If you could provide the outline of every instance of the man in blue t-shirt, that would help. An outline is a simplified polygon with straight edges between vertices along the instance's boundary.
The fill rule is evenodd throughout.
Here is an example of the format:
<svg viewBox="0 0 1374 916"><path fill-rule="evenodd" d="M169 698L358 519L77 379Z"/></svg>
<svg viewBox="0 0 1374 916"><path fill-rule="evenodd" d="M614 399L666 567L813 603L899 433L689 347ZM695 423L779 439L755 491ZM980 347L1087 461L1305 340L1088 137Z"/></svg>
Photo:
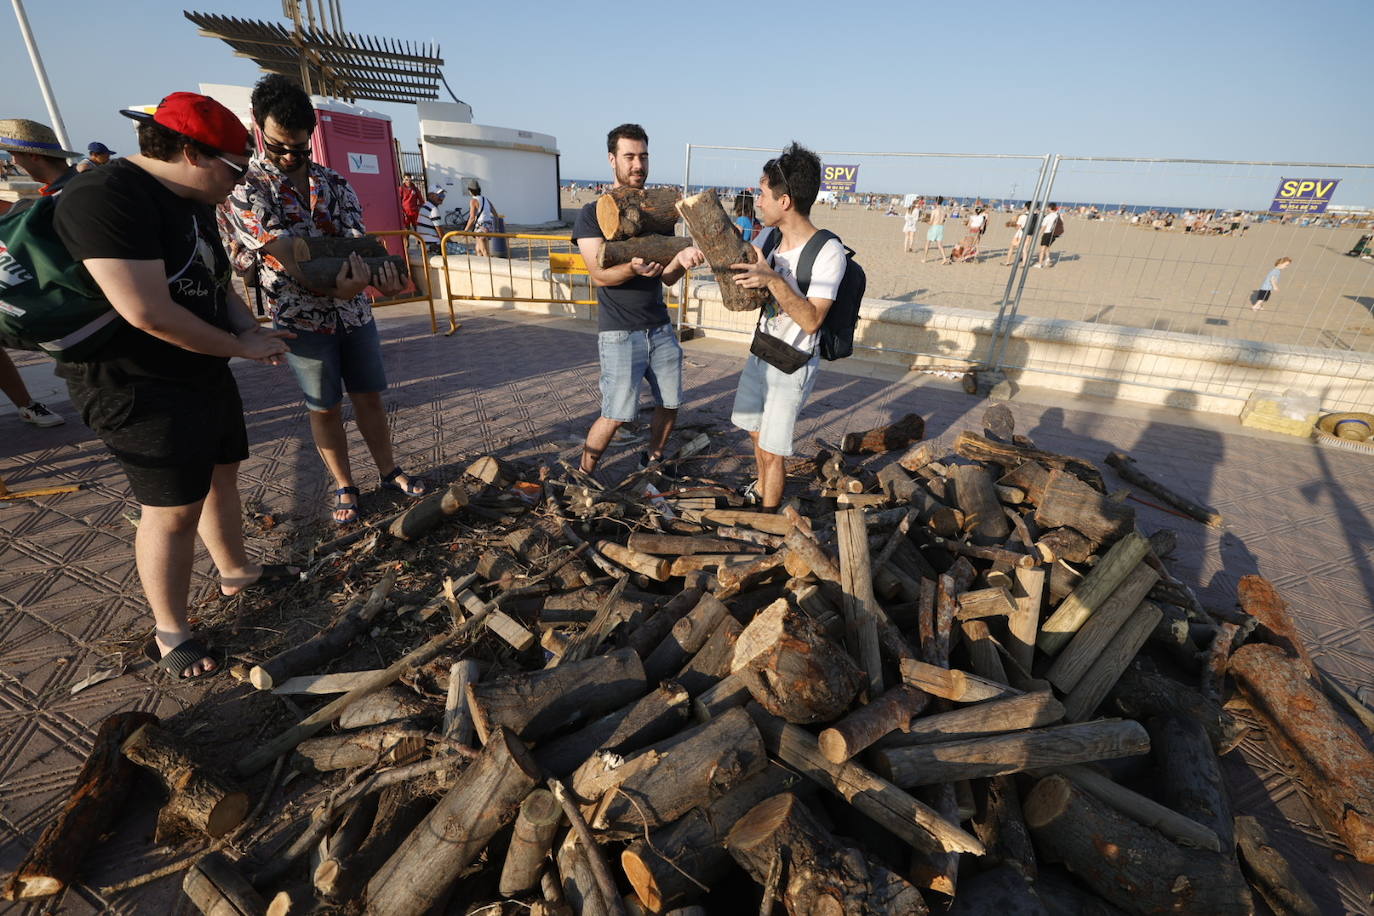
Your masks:
<svg viewBox="0 0 1374 916"><path fill-rule="evenodd" d="M704 263L705 256L696 246L683 249L666 266L637 257L628 264L598 268L598 257L605 239L596 218L596 201L582 207L572 232L596 289L598 304L598 346L600 365L601 414L588 431L580 468L591 474L622 423L634 420L641 382L647 378L656 404L647 450L641 457L641 465L661 459L680 405L682 351L666 309L662 288L676 283L688 269ZM607 148L617 187L644 188L648 172L648 138L641 125L624 123L608 133Z"/></svg>

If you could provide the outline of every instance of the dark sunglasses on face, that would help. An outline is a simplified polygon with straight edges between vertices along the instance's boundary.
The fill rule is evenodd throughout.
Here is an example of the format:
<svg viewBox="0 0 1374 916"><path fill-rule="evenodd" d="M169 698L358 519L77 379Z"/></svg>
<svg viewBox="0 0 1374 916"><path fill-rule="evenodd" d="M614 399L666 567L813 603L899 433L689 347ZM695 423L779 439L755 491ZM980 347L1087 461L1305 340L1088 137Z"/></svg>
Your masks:
<svg viewBox="0 0 1374 916"><path fill-rule="evenodd" d="M263 142L264 149L269 153L278 157L284 157L293 155L309 159L312 149L310 142L297 146L283 145L268 140L264 137Z"/></svg>

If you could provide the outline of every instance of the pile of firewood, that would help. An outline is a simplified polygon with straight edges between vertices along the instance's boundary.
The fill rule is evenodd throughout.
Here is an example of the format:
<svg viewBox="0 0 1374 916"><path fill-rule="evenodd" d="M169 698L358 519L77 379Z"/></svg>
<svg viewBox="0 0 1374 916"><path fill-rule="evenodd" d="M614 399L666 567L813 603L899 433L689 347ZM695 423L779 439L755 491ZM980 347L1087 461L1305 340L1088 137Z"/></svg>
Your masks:
<svg viewBox="0 0 1374 916"><path fill-rule="evenodd" d="M1374 759L1322 695L1332 691L1356 713L1369 712L1314 668L1274 590L1256 576L1242 582L1238 610L1206 608L1166 567L1172 532L1140 533L1126 490L1112 495L1093 463L1041 450L1014 432L1006 407L992 407L980 433L962 432L949 455L921 441L924 423L914 414L789 466L815 483L777 515L752 512L729 487L686 473L701 436L664 467L651 466L610 487L571 468L537 474L485 457L462 480L387 522L387 536L403 543L446 537L445 521L461 516L504 536L424 605L404 612L433 636L382 670L325 673L354 639L385 622L393 570L315 637L255 666L247 676L257 688L334 698L226 769L192 759L145 713L108 720L70 802L5 888L11 898L54 893L67 884L140 766L161 775L169 799L158 821L159 843L190 835L215 841L186 874L183 889L204 913L301 913L323 902L366 912L702 913L891 914L1252 913L1252 888L1281 914L1317 911L1254 819L1232 817L1218 759L1238 745L1245 728L1227 707L1236 686L1359 861L1374 862ZM236 783L275 764L319 781L326 798L281 837L241 851L223 840L260 813ZM1207 524L1220 519L1149 479L1117 452L1138 487ZM853 464L845 455L902 454Z"/></svg>

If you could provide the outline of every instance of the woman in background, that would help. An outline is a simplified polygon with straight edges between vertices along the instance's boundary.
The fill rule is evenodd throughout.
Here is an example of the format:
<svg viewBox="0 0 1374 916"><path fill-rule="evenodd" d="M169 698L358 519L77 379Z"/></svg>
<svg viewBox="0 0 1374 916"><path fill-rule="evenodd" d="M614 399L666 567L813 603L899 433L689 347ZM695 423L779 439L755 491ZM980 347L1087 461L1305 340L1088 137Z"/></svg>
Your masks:
<svg viewBox="0 0 1374 916"><path fill-rule="evenodd" d="M733 205L734 223L740 230L743 240L747 242L752 242L761 226L755 216L754 200L751 194L744 192L739 192L735 197Z"/></svg>

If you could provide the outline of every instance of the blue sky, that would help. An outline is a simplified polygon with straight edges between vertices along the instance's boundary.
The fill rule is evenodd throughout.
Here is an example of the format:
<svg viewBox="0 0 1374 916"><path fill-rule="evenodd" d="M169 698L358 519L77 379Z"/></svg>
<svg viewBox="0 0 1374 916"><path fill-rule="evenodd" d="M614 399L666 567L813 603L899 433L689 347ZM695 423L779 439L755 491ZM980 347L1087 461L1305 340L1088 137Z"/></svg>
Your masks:
<svg viewBox="0 0 1374 916"><path fill-rule="evenodd" d="M794 138L819 150L946 151L1286 160L1346 163L1374 162L1369 48L1374 45L1374 9L1366 2L1315 0L1300 7L1276 2L1026 3L815 2L758 4L706 0L677 4L379 2L341 0L350 31L440 44L449 83L483 123L541 131L557 137L565 178L605 176L604 133L616 122L638 120L651 134L652 180L681 181L685 143L775 147ZM27 9L74 145L99 138L121 152L132 150L132 131L115 110L203 82L252 83L257 70L219 41L199 37L182 8L281 21L281 0L137 0L133 3L27 0ZM966 162L874 162L860 174L860 188L1007 195L1026 186L1022 172ZM10 10L0 7L0 58L10 62L2 115L48 119ZM1079 189L1147 196L1170 184L1153 168L1118 169L1108 177L1084 165ZM730 162L697 160L693 179L752 183L760 156L743 153ZM1374 181L1346 172L1336 202L1374 204ZM1234 169L1220 172L1226 185L1252 197L1275 176ZM394 117L404 146L416 145L413 108L377 105ZM1213 183L1208 169L1184 183L1203 192Z"/></svg>

